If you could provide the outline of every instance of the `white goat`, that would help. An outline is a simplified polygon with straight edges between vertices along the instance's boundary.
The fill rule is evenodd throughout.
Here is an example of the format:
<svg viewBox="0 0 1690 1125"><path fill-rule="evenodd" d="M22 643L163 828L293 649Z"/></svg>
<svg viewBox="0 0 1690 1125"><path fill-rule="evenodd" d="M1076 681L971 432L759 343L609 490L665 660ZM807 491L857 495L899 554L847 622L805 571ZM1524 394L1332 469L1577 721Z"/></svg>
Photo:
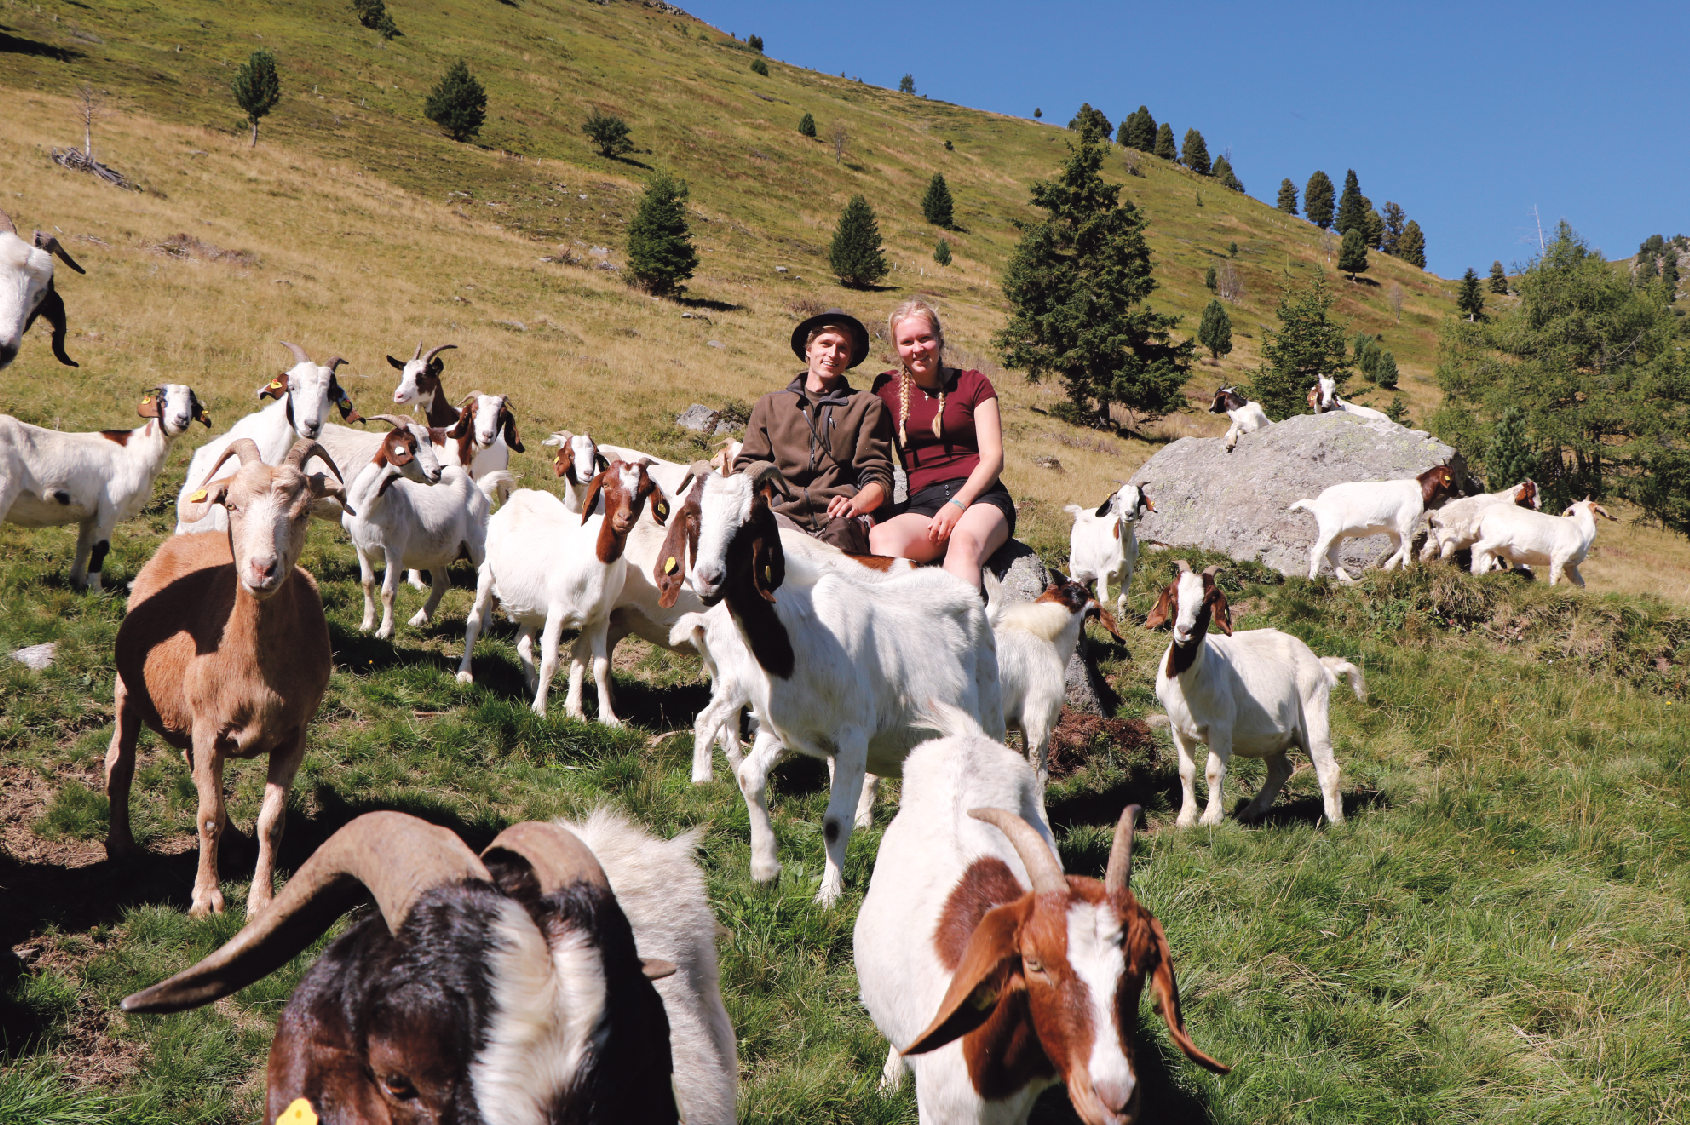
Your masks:
<svg viewBox="0 0 1690 1125"><path fill-rule="evenodd" d="M1226 434L1226 449L1229 453L1235 448L1241 435L1258 431L1272 425L1260 403L1247 400L1232 387L1223 387L1217 390L1209 412L1227 414L1232 424Z"/></svg>
<svg viewBox="0 0 1690 1125"><path fill-rule="evenodd" d="M1420 555L1422 562L1434 558L1448 558L1459 550L1470 547L1478 538L1478 526L1484 510L1493 505L1514 505L1535 510L1541 509L1541 499L1535 482L1529 479L1497 492L1453 499L1428 515L1428 534Z"/></svg>
<svg viewBox="0 0 1690 1125"><path fill-rule="evenodd" d="M769 879L780 870L765 800L766 777L776 755L786 747L833 763L833 778L823 832L828 859L817 901L830 906L843 890L843 859L867 772L896 777L906 753L931 726L932 704L958 706L996 736L1002 737L1002 710L993 637L976 591L941 570L921 570L866 580L785 551L767 496L785 482L769 464L753 474L706 478L697 490L700 512L699 538L688 582L707 604L725 600L745 644L765 674L750 685L756 714L770 733L742 763L738 775L750 810L754 878Z"/></svg>
<svg viewBox="0 0 1690 1125"><path fill-rule="evenodd" d="M1135 1119L1140 1100L1133 1039L1141 990L1148 984L1174 1043L1197 1064L1223 1074L1228 1069L1195 1047L1184 1027L1171 952L1161 924L1130 890L1132 833L1139 806L1128 806L1117 825L1104 880L1064 875L1030 766L952 712L940 719L952 728L947 737L918 745L906 759L901 807L883 835L867 894L856 919L853 945L862 1003L891 1047L882 1075L882 1088L899 1086L906 1064L914 1070L919 1120L927 1125L1019 1125L1026 1122L1041 1091L1061 1081L1081 1119L1091 1125L1117 1125Z"/></svg>
<svg viewBox="0 0 1690 1125"><path fill-rule="evenodd" d="M1063 507L1074 519L1070 537L1070 571L1072 580L1084 586L1095 582L1099 603L1109 603L1109 589L1112 583L1116 591L1116 614L1125 615L1126 598L1139 552L1133 525L1145 510L1155 511L1154 504L1144 490L1146 486L1125 483L1093 512L1073 504Z"/></svg>
<svg viewBox="0 0 1690 1125"><path fill-rule="evenodd" d="M1486 574L1494 559L1502 559L1514 565L1549 566L1551 586L1564 575L1581 588L1585 583L1579 569L1596 537L1596 515L1618 523L1604 508L1588 497L1566 508L1560 517L1521 507L1500 505L1486 508L1480 518L1477 538L1472 547L1472 574Z"/></svg>
<svg viewBox="0 0 1690 1125"><path fill-rule="evenodd" d="M1006 605L1000 597L1001 585L988 574L985 582L992 599L987 611L995 636L1005 727L1022 732L1041 794L1049 778L1049 744L1066 698L1065 670L1076 649L1087 617L1096 617L1120 641L1116 622L1083 585L1073 581L1052 582L1034 602Z"/></svg>
<svg viewBox="0 0 1690 1125"><path fill-rule="evenodd" d="M608 467L609 461L588 433L576 434L569 431L556 431L543 441L543 445L557 448L553 463L555 475L563 480L565 488L564 503L568 510L580 514L583 498L592 479Z"/></svg>
<svg viewBox="0 0 1690 1125"><path fill-rule="evenodd" d="M23 336L38 317L44 316L52 328L52 349L56 358L65 366L79 366L64 351L67 323L65 307L54 286L53 255L81 275L87 272L70 257L55 238L37 230L32 244L19 237L11 217L0 211L0 370L9 365L19 352Z"/></svg>
<svg viewBox="0 0 1690 1125"><path fill-rule="evenodd" d="M1347 585L1355 580L1339 563L1339 550L1344 539L1384 534L1390 537L1394 549L1382 568L1388 570L1410 563L1412 538L1421 513L1455 494L1456 486L1453 472L1442 464L1406 480L1350 482L1328 486L1316 499L1300 499L1289 506L1288 511L1305 510L1315 515L1318 528L1310 556L1309 579L1317 579L1322 558L1329 562L1338 581Z"/></svg>
<svg viewBox="0 0 1690 1125"><path fill-rule="evenodd" d="M363 632L374 627L374 566L378 556L386 563L381 595L383 614L377 637L392 637L394 604L400 572L407 567L427 568L431 571L432 589L423 607L407 622L412 628L428 624L449 584L447 573L450 563L463 558L478 568L483 561L491 492L511 479L508 473L492 473L476 483L460 466L428 467L422 459L429 447L415 432L423 428L391 414L376 416L395 425L370 463L363 467L346 492L351 511L341 516L359 557L364 598Z"/></svg>
<svg viewBox="0 0 1690 1125"><path fill-rule="evenodd" d="M606 457L631 463L642 460L648 462L648 473L668 497L677 504L696 475L693 466L670 461L626 447L600 444L597 448Z"/></svg>
<svg viewBox="0 0 1690 1125"><path fill-rule="evenodd" d="M584 515L571 514L553 494L532 490L517 490L489 522L486 558L480 566L476 599L467 621L464 653L457 676L459 682L472 683L471 661L476 638L486 625L494 595L519 628L517 649L529 687L535 690L533 711L545 716L550 681L557 668L560 633L566 626L580 631L572 649L567 715L582 720L582 674L588 652L592 655L594 681L599 685L599 721L611 726L621 726L612 709L607 638L612 610L626 575L625 541L655 487L642 465L613 461L608 469L594 478L584 499ZM532 654L534 632L542 627L542 658L537 671ZM601 492L605 500L605 514L591 514Z"/></svg>
<svg viewBox="0 0 1690 1125"><path fill-rule="evenodd" d="M1178 560L1179 576L1165 588L1144 626L1149 630L1172 621L1174 637L1157 669L1156 692L1169 717L1172 738L1178 753L1183 799L1177 826L1218 825L1224 816L1222 785L1232 755L1265 759L1267 776L1259 793L1240 815L1247 821L1266 812L1293 771L1286 754L1298 747L1313 760L1324 801L1325 814L1334 824L1345 819L1339 792L1340 771L1330 743L1330 694L1340 674L1347 674L1358 700L1366 700L1362 670L1339 657L1317 657L1301 640L1272 628L1233 634L1228 602L1215 580L1216 566L1195 575L1184 560ZM1207 808L1199 821L1193 784L1196 744L1207 743L1209 754L1205 774L1209 791ZM1212 612L1226 636L1206 635Z"/></svg>
<svg viewBox="0 0 1690 1125"><path fill-rule="evenodd" d="M316 441L323 433L331 404L338 407L345 420L362 420L336 379L335 368L347 361L336 355L324 365L315 364L298 345L282 342L296 357L296 365L259 389L256 396L277 399L272 405L242 418L229 431L210 440L195 451L178 497L176 534L204 531L221 531L227 528L227 512L220 506L205 507L189 499L212 482L213 466L220 464L223 452L237 437L253 440L265 464L277 464L299 438ZM226 466L217 476L233 475L234 466ZM326 505L316 515L339 514ZM205 514L190 517L190 511Z"/></svg>
<svg viewBox="0 0 1690 1125"><path fill-rule="evenodd" d="M1368 421L1391 421L1388 415L1378 410L1345 401L1337 394L1335 378L1320 373L1317 384L1309 390L1309 401L1315 413L1341 412L1354 415Z"/></svg>
<svg viewBox="0 0 1690 1125"><path fill-rule="evenodd" d="M0 414L0 520L30 528L76 523L81 525L70 576L73 585L101 590L101 572L115 525L136 516L152 498L152 484L168 459L173 443L196 418L208 427L212 424L194 392L186 385L172 384L155 388L142 399L137 414L148 421L137 429L66 433L27 424Z"/></svg>

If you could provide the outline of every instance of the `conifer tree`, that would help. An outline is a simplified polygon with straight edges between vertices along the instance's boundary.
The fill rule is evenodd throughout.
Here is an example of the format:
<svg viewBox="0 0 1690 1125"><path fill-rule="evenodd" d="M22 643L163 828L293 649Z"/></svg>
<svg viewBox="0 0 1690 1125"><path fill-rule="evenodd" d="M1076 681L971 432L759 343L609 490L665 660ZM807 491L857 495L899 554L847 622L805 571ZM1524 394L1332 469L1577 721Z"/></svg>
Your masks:
<svg viewBox="0 0 1690 1125"><path fill-rule="evenodd" d="M1493 491L1508 487L1534 476L1536 459L1531 448L1524 411L1517 407L1508 407L1498 419L1485 454L1486 481Z"/></svg>
<svg viewBox="0 0 1690 1125"><path fill-rule="evenodd" d="M1464 273L1457 299L1458 309L1465 314L1469 322L1473 322L1482 316L1485 302L1478 275L1474 269L1470 267Z"/></svg>
<svg viewBox="0 0 1690 1125"><path fill-rule="evenodd" d="M764 77L769 77L769 71L767 63L763 58L758 58L753 60L750 66L750 71Z"/></svg>
<svg viewBox="0 0 1690 1125"><path fill-rule="evenodd" d="M1385 228L1384 221L1377 211L1369 208L1363 217L1362 228L1365 242L1369 249L1382 251L1385 238Z"/></svg>
<svg viewBox="0 0 1690 1125"><path fill-rule="evenodd" d="M247 61L238 70L231 84L232 91L239 107L246 113L251 126L251 141L249 147L255 147L260 119L271 111L279 101L281 92L274 57L268 49L261 49L252 53Z"/></svg>
<svg viewBox="0 0 1690 1125"><path fill-rule="evenodd" d="M924 217L928 223L948 229L953 225L953 201L942 174L935 172L921 201L921 206Z"/></svg>
<svg viewBox="0 0 1690 1125"><path fill-rule="evenodd" d="M1283 178L1278 193L1277 208L1280 212L1295 216L1299 214L1297 189L1289 178Z"/></svg>
<svg viewBox="0 0 1690 1125"><path fill-rule="evenodd" d="M818 132L816 124L812 114L806 112L801 119L798 126L798 130L802 136L813 139L817 138Z"/></svg>
<svg viewBox="0 0 1690 1125"><path fill-rule="evenodd" d="M447 71L431 92L425 106L425 115L444 130L455 140L462 142L476 136L485 120L487 99L484 89L471 73L463 60L457 60Z"/></svg>
<svg viewBox="0 0 1690 1125"><path fill-rule="evenodd" d="M1145 105L1141 105L1136 112L1130 115L1122 124L1118 140L1123 145L1147 153L1153 152L1156 144L1157 124Z"/></svg>
<svg viewBox="0 0 1690 1125"><path fill-rule="evenodd" d="M1490 280L1489 287L1491 293L1505 295L1508 291L1508 281L1506 272L1501 262L1498 260L1493 262L1489 276Z"/></svg>
<svg viewBox="0 0 1690 1125"><path fill-rule="evenodd" d="M898 89L900 93L912 94L916 93L916 88L912 73L906 73L900 80Z"/></svg>
<svg viewBox="0 0 1690 1125"><path fill-rule="evenodd" d="M1197 334L1198 342L1211 353L1212 359L1218 361L1221 356L1229 354L1233 348L1230 319L1222 303L1217 299L1212 299L1205 308Z"/></svg>
<svg viewBox="0 0 1690 1125"><path fill-rule="evenodd" d="M1354 227L1345 232L1340 246L1337 267L1341 271L1349 272L1352 283L1358 273L1366 271L1368 267L1366 242L1361 227Z"/></svg>
<svg viewBox="0 0 1690 1125"><path fill-rule="evenodd" d="M863 195L853 195L842 213L831 244L829 258L830 267L843 285L864 289L884 278L890 270L882 253L882 245L876 216Z"/></svg>
<svg viewBox="0 0 1690 1125"><path fill-rule="evenodd" d="M1340 235L1347 233L1350 229L1359 229L1364 221L1367 208L1365 200L1360 191L1358 177L1351 168L1346 174L1343 191L1339 199L1336 221L1334 228Z"/></svg>
<svg viewBox="0 0 1690 1125"><path fill-rule="evenodd" d="M1061 379L1073 407L1095 412L1100 422L1108 423L1111 404L1118 403L1140 417L1157 416L1182 407L1195 342L1171 342L1169 333L1179 318L1157 313L1146 304L1155 286L1144 215L1132 204L1119 202L1121 187L1102 180L1103 147L1080 138L1054 180L1034 182L1031 203L1047 213L1041 221L1023 224L1021 237L1004 272L1003 290L1011 307L1010 320L993 341L1006 365L1025 370L1034 383L1052 375Z"/></svg>
<svg viewBox="0 0 1690 1125"><path fill-rule="evenodd" d="M678 290L697 268L699 257L691 242L685 211L688 189L686 181L659 171L649 179L628 232L627 257L629 270L636 281L654 295L668 295Z"/></svg>
<svg viewBox="0 0 1690 1125"><path fill-rule="evenodd" d="M1398 258L1423 270L1426 265L1424 236L1417 222L1411 219L1407 221L1401 237L1398 242Z"/></svg>
<svg viewBox="0 0 1690 1125"><path fill-rule="evenodd" d="M1387 253L1397 257L1399 250L1399 244L1404 229L1405 215L1403 209L1394 202L1387 201L1383 211L1384 236L1381 248Z"/></svg>
<svg viewBox="0 0 1690 1125"><path fill-rule="evenodd" d="M947 239L941 238L936 245L932 260L941 266L949 266L953 260L951 248Z"/></svg>
<svg viewBox="0 0 1690 1125"><path fill-rule="evenodd" d="M1188 128L1183 140L1180 159L1185 166L1197 174L1206 176L1211 174L1210 158L1202 134L1193 128Z"/></svg>
<svg viewBox="0 0 1690 1125"><path fill-rule="evenodd" d="M1108 144L1112 133L1112 125L1104 114L1087 103L1083 103L1075 118L1070 121L1068 128L1079 132L1083 139L1088 139L1094 143Z"/></svg>
<svg viewBox="0 0 1690 1125"><path fill-rule="evenodd" d="M1212 174L1223 186L1240 193L1244 193L1244 186L1237 178L1227 158L1224 155L1215 159L1212 169Z"/></svg>
<svg viewBox="0 0 1690 1125"><path fill-rule="evenodd" d="M1153 151L1153 155L1171 162L1177 160L1173 129L1169 123L1165 122L1159 126L1157 133Z"/></svg>
<svg viewBox="0 0 1690 1125"><path fill-rule="evenodd" d="M1277 312L1280 329L1264 331L1262 349L1264 360L1251 381L1249 397L1261 402L1269 416L1276 421L1306 410L1306 392L1320 373L1332 376L1341 391L1348 374L1345 328L1330 317L1335 300L1322 269L1309 284L1299 286L1288 280L1282 290Z"/></svg>
<svg viewBox="0 0 1690 1125"><path fill-rule="evenodd" d="M1677 266L1677 248L1669 245L1663 254L1661 266L1661 275L1667 300L1670 304L1675 298L1680 275Z"/></svg>
<svg viewBox="0 0 1690 1125"><path fill-rule="evenodd" d="M1323 172L1318 170L1312 174L1305 187L1304 194L1304 209L1306 218L1322 230L1331 229L1334 212L1334 187L1329 177Z"/></svg>
<svg viewBox="0 0 1690 1125"><path fill-rule="evenodd" d="M1215 265L1211 264L1207 268L1204 279L1205 287L1214 292L1217 286L1217 273Z"/></svg>
<svg viewBox="0 0 1690 1125"><path fill-rule="evenodd" d="M1395 389L1399 384L1399 371L1393 353L1385 351L1380 354L1375 367L1374 374L1375 381L1382 389Z"/></svg>
<svg viewBox="0 0 1690 1125"><path fill-rule="evenodd" d="M764 53L764 42L759 35L752 34L747 37L747 46L753 51L759 54Z"/></svg>

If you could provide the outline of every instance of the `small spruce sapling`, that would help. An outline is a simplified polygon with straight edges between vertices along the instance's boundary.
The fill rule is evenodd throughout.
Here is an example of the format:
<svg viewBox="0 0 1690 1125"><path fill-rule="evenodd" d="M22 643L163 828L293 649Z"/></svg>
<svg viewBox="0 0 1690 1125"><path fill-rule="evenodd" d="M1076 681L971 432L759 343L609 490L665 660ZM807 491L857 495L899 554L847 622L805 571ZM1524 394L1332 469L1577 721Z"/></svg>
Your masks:
<svg viewBox="0 0 1690 1125"><path fill-rule="evenodd" d="M949 230L953 224L953 200L942 174L935 172L921 201L922 212L927 222Z"/></svg>
<svg viewBox="0 0 1690 1125"><path fill-rule="evenodd" d="M1489 287L1491 293L1505 295L1508 291L1508 281L1506 272L1501 262L1498 260L1493 262L1489 276L1490 280Z"/></svg>
<svg viewBox="0 0 1690 1125"><path fill-rule="evenodd" d="M1395 389L1399 384L1399 371L1393 353L1386 351L1380 353L1373 372L1373 379L1379 387L1386 389Z"/></svg>
<svg viewBox="0 0 1690 1125"><path fill-rule="evenodd" d="M1408 416L1406 404L1400 394L1394 396L1384 412L1391 421L1400 425L1408 426L1412 423Z"/></svg>
<svg viewBox="0 0 1690 1125"><path fill-rule="evenodd" d="M1196 339L1208 351L1215 362L1233 350L1232 333L1230 318L1221 302L1213 298L1204 309Z"/></svg>
<svg viewBox="0 0 1690 1125"><path fill-rule="evenodd" d="M662 296L674 293L694 274L700 259L691 242L685 211L688 188L684 180L659 171L649 179L629 228L627 250L629 271L633 278L651 294Z"/></svg>
<svg viewBox="0 0 1690 1125"><path fill-rule="evenodd" d="M859 194L852 197L842 213L830 247L829 266L843 285L864 289L884 278L890 269L883 255L881 239L875 214L864 196Z"/></svg>
<svg viewBox="0 0 1690 1125"><path fill-rule="evenodd" d="M457 141L464 142L476 136L485 120L487 100L485 90L472 74L463 60L459 60L451 66L432 90L425 105L425 115Z"/></svg>
<svg viewBox="0 0 1690 1125"><path fill-rule="evenodd" d="M952 264L953 259L951 247L947 239L941 238L936 245L932 259L941 266L948 266Z"/></svg>
<svg viewBox="0 0 1690 1125"><path fill-rule="evenodd" d="M279 101L281 92L274 57L268 49L261 49L252 53L247 61L238 70L231 84L232 92L238 105L246 114L251 126L251 147L255 147L260 119L268 114Z"/></svg>
<svg viewBox="0 0 1690 1125"><path fill-rule="evenodd" d="M1217 279L1216 267L1212 264L1208 266L1205 273L1204 282L1205 287L1212 291L1216 290Z"/></svg>
<svg viewBox="0 0 1690 1125"><path fill-rule="evenodd" d="M812 139L818 138L818 129L812 114L806 112L801 119L798 126L798 130L802 136Z"/></svg>
<svg viewBox="0 0 1690 1125"><path fill-rule="evenodd" d="M1479 278L1475 270L1470 267L1464 273L1457 299L1458 310L1465 315L1468 322L1474 322L1483 316L1485 301Z"/></svg>

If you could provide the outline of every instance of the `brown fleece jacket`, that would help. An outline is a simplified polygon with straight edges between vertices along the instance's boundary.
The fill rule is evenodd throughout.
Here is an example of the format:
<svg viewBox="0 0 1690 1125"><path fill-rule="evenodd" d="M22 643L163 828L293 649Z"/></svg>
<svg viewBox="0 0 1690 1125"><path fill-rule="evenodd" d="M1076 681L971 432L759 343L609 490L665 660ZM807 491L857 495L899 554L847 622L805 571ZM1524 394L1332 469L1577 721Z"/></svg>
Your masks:
<svg viewBox="0 0 1690 1125"><path fill-rule="evenodd" d="M882 485L889 500L892 492L891 422L878 396L851 388L846 381L820 397L813 408L804 393L806 374L800 374L783 390L763 395L754 407L734 469L739 472L754 462L771 461L779 468L794 493L794 499L774 505L774 510L814 533L827 523L826 508L833 495L855 496L860 489L874 481Z"/></svg>

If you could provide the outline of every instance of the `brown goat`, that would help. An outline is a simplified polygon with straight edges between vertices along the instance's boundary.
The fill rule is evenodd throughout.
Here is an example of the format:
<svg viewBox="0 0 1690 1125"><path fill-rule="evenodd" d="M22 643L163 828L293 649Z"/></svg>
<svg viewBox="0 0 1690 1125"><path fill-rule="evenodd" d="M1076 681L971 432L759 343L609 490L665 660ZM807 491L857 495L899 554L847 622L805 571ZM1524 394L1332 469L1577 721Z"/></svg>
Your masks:
<svg viewBox="0 0 1690 1125"><path fill-rule="evenodd" d="M266 789L257 824L259 854L248 900L248 915L260 913L272 898L272 872L288 791L303 755L306 725L316 713L331 674L332 656L321 600L312 576L297 566L315 501L331 496L344 503L344 490L320 473L306 475L302 465L315 455L339 477L339 471L315 441L299 440L276 467L264 465L255 442L241 437L230 444L211 474L231 455L242 462L234 476L212 481L189 498L189 519L197 521L216 505L228 511L229 532L176 535L166 541L134 580L129 606L116 640L115 730L104 764L111 816L106 851L111 858L137 852L129 823L128 802L140 725L144 722L188 758L198 794L199 865L189 912L196 917L225 909L218 878L217 850L226 821L221 777L226 759L269 755Z"/></svg>

